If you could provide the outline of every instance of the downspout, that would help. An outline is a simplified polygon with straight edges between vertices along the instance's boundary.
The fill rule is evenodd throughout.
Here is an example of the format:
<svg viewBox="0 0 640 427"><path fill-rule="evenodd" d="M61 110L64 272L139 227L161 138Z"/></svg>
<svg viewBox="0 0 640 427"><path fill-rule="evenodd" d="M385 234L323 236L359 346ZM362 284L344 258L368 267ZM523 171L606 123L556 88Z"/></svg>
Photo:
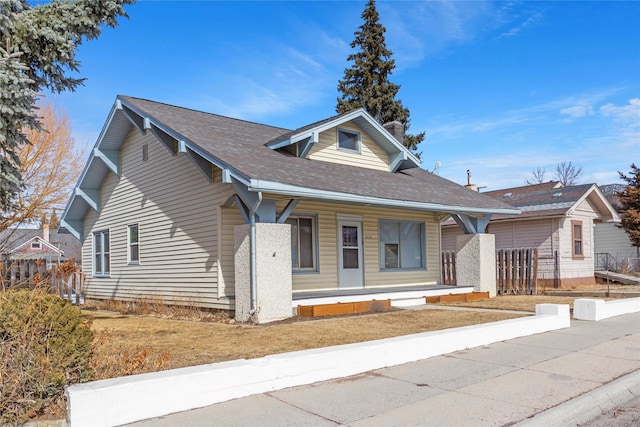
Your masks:
<svg viewBox="0 0 640 427"><path fill-rule="evenodd" d="M249 314L252 315L257 311L257 284L256 261L256 213L262 202L262 192L257 192L258 199L250 211L250 282L251 308Z"/></svg>

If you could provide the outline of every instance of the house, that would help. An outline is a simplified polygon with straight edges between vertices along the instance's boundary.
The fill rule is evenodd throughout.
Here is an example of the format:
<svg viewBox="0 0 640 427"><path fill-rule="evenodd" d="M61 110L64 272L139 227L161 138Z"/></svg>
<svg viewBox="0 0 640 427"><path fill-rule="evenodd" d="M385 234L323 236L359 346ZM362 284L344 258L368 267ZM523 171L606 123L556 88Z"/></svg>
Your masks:
<svg viewBox="0 0 640 427"><path fill-rule="evenodd" d="M631 270L640 271L640 247L634 247L630 241L629 236L621 226L619 222L601 222L595 224L594 233L596 261L596 269L605 269L618 271ZM619 212L619 201L616 193L623 190L624 186L620 184L603 185L600 188L616 211Z"/></svg>
<svg viewBox="0 0 640 427"><path fill-rule="evenodd" d="M487 232L495 235L495 245L497 249L530 248L538 248L538 285L551 287L588 285L595 283L594 272L594 225L619 220L618 214L595 184L589 184L563 187L558 181L482 193L516 207L522 212L519 216L509 215L494 215L487 227ZM442 242L443 250L451 250L455 248L455 237L461 233L453 220L448 220L442 224Z"/></svg>
<svg viewBox="0 0 640 427"><path fill-rule="evenodd" d="M19 228L6 230L0 234L0 244L2 248L1 253L12 260L21 259L42 259L48 262L75 259L79 260L81 255L81 245L78 239L68 234L64 234L49 230L49 226L46 223L41 229Z"/></svg>
<svg viewBox="0 0 640 427"><path fill-rule="evenodd" d="M394 121L385 128L361 109L291 130L226 117L127 96L118 96L61 219L61 226L83 242L82 265L87 276L85 286L87 298L104 299L156 298L169 304L184 304L234 311L237 318L262 321L291 316L293 295L354 289L364 292L381 288L433 285L440 283L440 221L453 213L475 225L494 214L516 214L518 209L420 169L419 160L402 146L402 124Z"/></svg>

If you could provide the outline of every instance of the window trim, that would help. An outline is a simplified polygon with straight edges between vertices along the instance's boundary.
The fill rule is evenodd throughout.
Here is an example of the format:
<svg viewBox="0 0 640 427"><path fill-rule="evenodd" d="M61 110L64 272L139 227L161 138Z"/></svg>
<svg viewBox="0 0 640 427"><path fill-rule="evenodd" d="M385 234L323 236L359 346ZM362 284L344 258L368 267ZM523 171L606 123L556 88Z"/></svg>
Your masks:
<svg viewBox="0 0 640 427"><path fill-rule="evenodd" d="M361 154L361 133L350 129L342 128L338 127L336 131L336 146L338 150L354 153ZM356 149L346 148L340 146L340 134L341 132L354 135L357 137L356 144Z"/></svg>
<svg viewBox="0 0 640 427"><path fill-rule="evenodd" d="M292 263L292 274L315 274L319 273L319 253L318 230L318 225L317 214L302 213L294 212L288 216L287 220L303 218L311 219L312 223L312 250L313 268L306 268L294 267ZM299 233L298 235L298 249L299 247Z"/></svg>
<svg viewBox="0 0 640 427"><path fill-rule="evenodd" d="M140 265L140 228L139 223L135 223L127 225L126 245L127 243L127 265ZM132 227L137 227L137 241L133 244L130 239ZM137 246L137 250L138 258L137 260L132 260L131 255L131 250L133 245Z"/></svg>
<svg viewBox="0 0 640 427"><path fill-rule="evenodd" d="M42 245L40 241L36 240L31 242L31 249L41 249L42 247Z"/></svg>
<svg viewBox="0 0 640 427"><path fill-rule="evenodd" d="M93 237L92 242L92 273L93 277L110 277L111 255L111 242L110 229L104 229L102 230L94 231L92 234ZM97 255L101 255L101 263L102 269L100 272L96 271L96 264L95 260ZM96 248L96 241L97 237L101 239L101 245L102 251L99 253L97 253ZM105 272L105 254L109 255L109 271ZM105 251L104 238L105 235L108 235L108 250Z"/></svg>
<svg viewBox="0 0 640 427"><path fill-rule="evenodd" d="M379 261L378 266L380 272L397 272L420 271L427 271L426 231L426 225L424 220L408 220L402 219L380 218L378 221L378 231ZM385 244L382 240L381 235L381 224L384 222L390 222L400 224L404 223L409 224L419 224L421 231L421 240L420 244L421 254L421 267L405 267L399 266L398 268L389 267L385 267L385 259L384 255L385 251ZM398 261L400 266L402 248L402 243L400 239L398 239Z"/></svg>
<svg viewBox="0 0 640 427"><path fill-rule="evenodd" d="M571 248L572 258L576 260L581 260L585 258L584 251L584 230L583 221L575 220L571 220ZM575 234L575 227L580 225L580 236L577 237ZM576 243L580 241L580 247L581 253L576 253Z"/></svg>

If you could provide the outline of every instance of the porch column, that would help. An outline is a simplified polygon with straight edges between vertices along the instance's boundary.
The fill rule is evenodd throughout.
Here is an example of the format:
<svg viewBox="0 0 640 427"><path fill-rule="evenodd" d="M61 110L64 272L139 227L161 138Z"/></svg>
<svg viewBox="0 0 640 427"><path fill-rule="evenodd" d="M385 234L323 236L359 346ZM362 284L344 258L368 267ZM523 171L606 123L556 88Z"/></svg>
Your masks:
<svg viewBox="0 0 640 427"><path fill-rule="evenodd" d="M466 234L458 236L456 240L457 255L456 256L456 274L458 286L473 286L475 292L484 292L489 291L490 298L496 296L496 272L495 235L481 233L479 234Z"/></svg>
<svg viewBox="0 0 640 427"><path fill-rule="evenodd" d="M251 269L250 224L236 226L234 231L235 237L235 320L245 322L251 320L257 323L264 323L284 319L292 316L292 278L291 255L291 226L287 224L263 223L255 223L255 233L256 305L256 312L251 314Z"/></svg>

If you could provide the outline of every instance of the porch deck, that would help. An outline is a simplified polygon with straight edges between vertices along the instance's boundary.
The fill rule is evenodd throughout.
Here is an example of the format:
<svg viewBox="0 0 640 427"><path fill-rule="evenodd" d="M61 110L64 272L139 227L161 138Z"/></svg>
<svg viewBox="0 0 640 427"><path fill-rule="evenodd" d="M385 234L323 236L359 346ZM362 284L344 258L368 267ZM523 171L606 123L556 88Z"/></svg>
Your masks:
<svg viewBox="0 0 640 427"><path fill-rule="evenodd" d="M354 302L378 300L390 300L397 303L393 305L402 305L403 301L409 305L417 305L421 298L424 305L424 297L441 295L470 293L474 290L472 286L432 285L422 285L420 286L387 287L347 289L337 289L322 291L304 291L294 292L292 304L293 308L300 306ZM416 304L411 304L414 300Z"/></svg>

